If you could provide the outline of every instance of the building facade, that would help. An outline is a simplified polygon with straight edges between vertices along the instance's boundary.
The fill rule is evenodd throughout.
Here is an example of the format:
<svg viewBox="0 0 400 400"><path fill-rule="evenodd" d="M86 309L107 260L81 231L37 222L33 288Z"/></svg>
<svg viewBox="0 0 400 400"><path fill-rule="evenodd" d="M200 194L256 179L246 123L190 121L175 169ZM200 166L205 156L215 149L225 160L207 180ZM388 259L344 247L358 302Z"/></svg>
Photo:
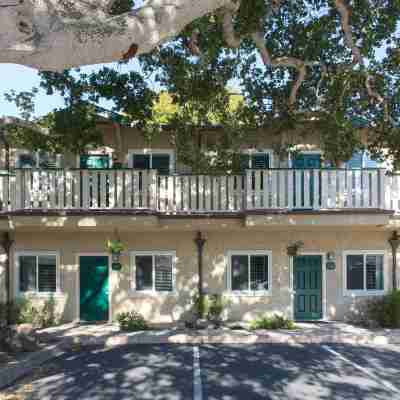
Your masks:
<svg viewBox="0 0 400 400"><path fill-rule="evenodd" d="M50 156L17 149L11 149L11 164L1 177L0 188L2 209L0 223L2 234L9 234L13 242L9 257L12 298L27 297L38 303L52 297L63 320L113 320L120 311L136 310L154 324L168 324L183 320L189 315L198 285L198 251L195 240L200 231L204 239L202 280L205 293L222 293L229 301L224 317L231 320L249 320L261 314L281 313L297 320L342 320L357 310L359 303L367 298L383 294L393 287L393 255L388 240L399 224L400 178L386 173L385 166L374 161L365 153L358 153L340 168L331 168L325 164L315 136L298 139L297 152L282 160L275 153L269 136L261 134L251 138L243 150L243 173L222 176L192 175L189 167L181 165L173 147L162 136L150 145L133 129L104 124L105 147L81 155ZM117 238L125 245L119 261L122 270L113 270L113 259L106 249L106 242ZM0 282L5 294L5 270L7 253L0 256Z"/></svg>

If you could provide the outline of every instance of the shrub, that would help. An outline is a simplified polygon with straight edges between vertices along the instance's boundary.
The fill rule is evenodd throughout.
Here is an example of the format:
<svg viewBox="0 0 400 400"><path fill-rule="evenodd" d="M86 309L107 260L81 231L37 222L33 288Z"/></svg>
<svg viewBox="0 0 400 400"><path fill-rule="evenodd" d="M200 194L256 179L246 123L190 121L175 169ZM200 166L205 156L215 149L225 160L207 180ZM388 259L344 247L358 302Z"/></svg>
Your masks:
<svg viewBox="0 0 400 400"><path fill-rule="evenodd" d="M121 330L126 331L142 331L148 329L148 325L143 316L139 313L134 311L128 312L123 312L117 315L117 320L119 324Z"/></svg>
<svg viewBox="0 0 400 400"><path fill-rule="evenodd" d="M360 301L346 317L348 321L354 324L370 327L395 328L400 328L400 290L396 290L383 296L375 297Z"/></svg>
<svg viewBox="0 0 400 400"><path fill-rule="evenodd" d="M196 295L193 299L194 308L193 312L201 319L206 318L208 314L210 305L208 296L206 295L201 296Z"/></svg>
<svg viewBox="0 0 400 400"><path fill-rule="evenodd" d="M36 328L42 329L59 324L60 318L55 312L56 304L54 297L51 297L46 300L42 306L34 306L30 299L22 298L18 299L12 302L8 305L4 304L0 304L0 325L6 325L7 315L8 309L10 313L10 323L13 325L26 323L31 324Z"/></svg>
<svg viewBox="0 0 400 400"><path fill-rule="evenodd" d="M220 322L222 319L222 314L224 310L224 308L228 305L228 301L224 299L224 297L220 294L214 294L209 296L209 303L207 317L210 321Z"/></svg>
<svg viewBox="0 0 400 400"><path fill-rule="evenodd" d="M265 316L259 317L252 321L249 328L253 330L258 329L296 329L293 321L283 316L278 315L277 313L272 316Z"/></svg>

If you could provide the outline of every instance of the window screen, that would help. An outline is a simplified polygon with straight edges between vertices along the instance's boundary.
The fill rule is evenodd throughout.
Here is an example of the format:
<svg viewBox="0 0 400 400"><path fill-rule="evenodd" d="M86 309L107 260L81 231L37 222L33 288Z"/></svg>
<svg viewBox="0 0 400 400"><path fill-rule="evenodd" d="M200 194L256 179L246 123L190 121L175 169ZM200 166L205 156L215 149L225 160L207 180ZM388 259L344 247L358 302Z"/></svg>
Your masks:
<svg viewBox="0 0 400 400"><path fill-rule="evenodd" d="M150 256L136 256L136 290L153 290L152 258L151 254Z"/></svg>
<svg viewBox="0 0 400 400"><path fill-rule="evenodd" d="M173 281L172 276L173 272L172 267L172 257L168 255L160 255L155 257L155 291L173 291Z"/></svg>
<svg viewBox="0 0 400 400"><path fill-rule="evenodd" d="M248 255L233 255L231 261L231 283L233 291L244 291L249 290L249 274Z"/></svg>
<svg viewBox="0 0 400 400"><path fill-rule="evenodd" d="M56 256L38 256L38 286L39 292L55 292L57 287Z"/></svg>
<svg viewBox="0 0 400 400"><path fill-rule="evenodd" d="M36 281L37 276L36 273L36 256L19 256L20 288L20 292L32 292L36 291L37 284Z"/></svg>
<svg viewBox="0 0 400 400"><path fill-rule="evenodd" d="M363 255L347 255L347 290L360 290L364 289L364 259Z"/></svg>

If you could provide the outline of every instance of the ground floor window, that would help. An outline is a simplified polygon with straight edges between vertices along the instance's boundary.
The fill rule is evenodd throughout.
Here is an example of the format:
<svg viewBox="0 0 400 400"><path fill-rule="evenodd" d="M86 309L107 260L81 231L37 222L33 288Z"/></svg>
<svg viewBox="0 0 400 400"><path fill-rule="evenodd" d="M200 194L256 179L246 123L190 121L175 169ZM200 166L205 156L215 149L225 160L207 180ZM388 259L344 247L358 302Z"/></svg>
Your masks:
<svg viewBox="0 0 400 400"><path fill-rule="evenodd" d="M18 253L16 257L18 274L18 284L19 292L24 293L53 293L57 292L59 286L58 279L58 256L54 254Z"/></svg>
<svg viewBox="0 0 400 400"><path fill-rule="evenodd" d="M170 252L146 252L142 253L134 252L132 255L134 290L140 292L146 291L159 292L173 292L175 284L174 279L175 254Z"/></svg>
<svg viewBox="0 0 400 400"><path fill-rule="evenodd" d="M271 270L270 266L271 260L271 252L258 251L256 252L229 252L228 257L228 289L233 292L244 293L256 293L265 294L269 292L271 288Z"/></svg>
<svg viewBox="0 0 400 400"><path fill-rule="evenodd" d="M384 290L384 254L371 252L346 252L344 258L345 272L344 270L345 282L345 290L348 292L363 293L375 292Z"/></svg>

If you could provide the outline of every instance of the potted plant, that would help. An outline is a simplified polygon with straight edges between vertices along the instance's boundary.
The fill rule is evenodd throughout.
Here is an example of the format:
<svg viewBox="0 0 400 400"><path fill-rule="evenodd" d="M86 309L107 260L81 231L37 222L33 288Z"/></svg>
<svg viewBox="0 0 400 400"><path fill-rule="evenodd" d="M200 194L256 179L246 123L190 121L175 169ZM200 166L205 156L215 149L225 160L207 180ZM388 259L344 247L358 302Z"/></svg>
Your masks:
<svg viewBox="0 0 400 400"><path fill-rule="evenodd" d="M112 269L118 271L122 270L122 266L120 262L120 257L125 248L123 244L120 240L121 239L117 239L115 240L107 240L106 244L106 248L109 253L111 254L112 258Z"/></svg>
<svg viewBox="0 0 400 400"><path fill-rule="evenodd" d="M287 252L288 256L297 256L299 249L304 246L304 243L301 241L297 241L297 242L290 244L287 248Z"/></svg>

